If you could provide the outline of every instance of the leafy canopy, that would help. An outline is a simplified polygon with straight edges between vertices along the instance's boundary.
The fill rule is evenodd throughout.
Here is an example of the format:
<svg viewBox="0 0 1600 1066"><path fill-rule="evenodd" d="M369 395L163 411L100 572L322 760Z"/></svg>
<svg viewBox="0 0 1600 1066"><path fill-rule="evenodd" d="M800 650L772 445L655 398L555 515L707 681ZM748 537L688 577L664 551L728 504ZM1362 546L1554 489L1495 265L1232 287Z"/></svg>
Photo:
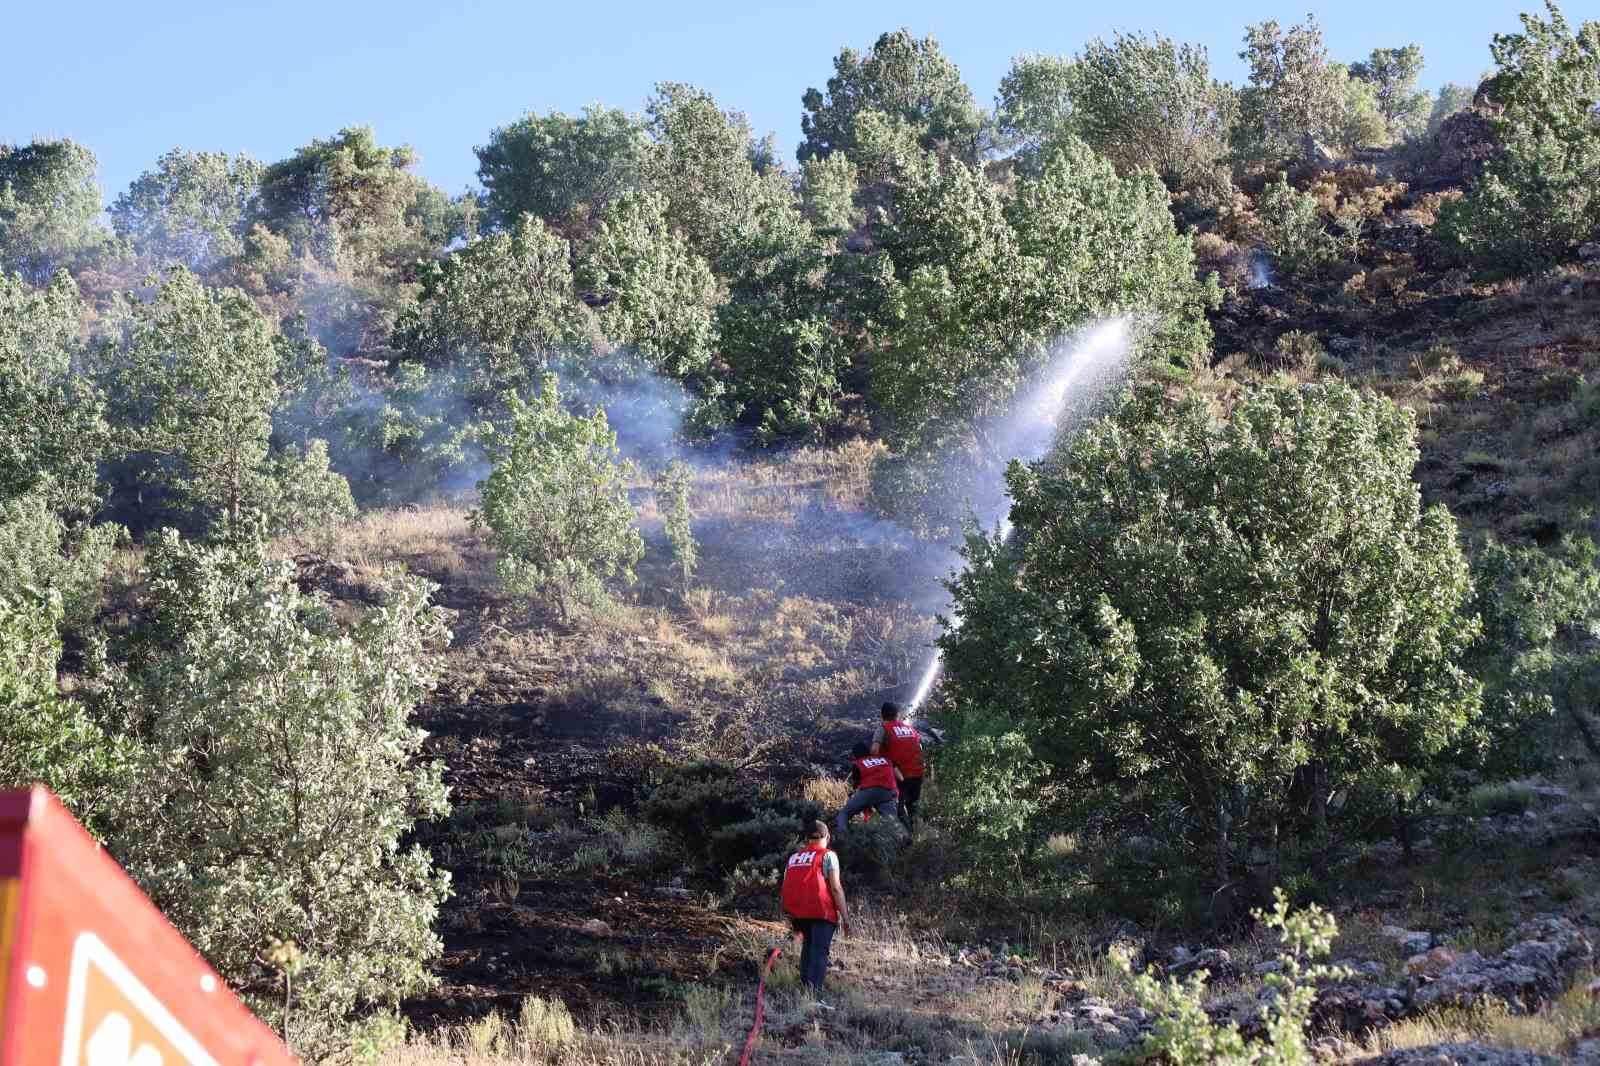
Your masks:
<svg viewBox="0 0 1600 1066"><path fill-rule="evenodd" d="M227 153L187 152L175 148L160 157L155 168L143 174L113 203L108 213L116 235L129 241L135 253L153 260L157 266L182 265L199 272L241 253L245 223L254 211L263 171L262 164L244 155L230 157Z"/></svg>
<svg viewBox="0 0 1600 1066"><path fill-rule="evenodd" d="M427 965L442 947L431 927L449 882L423 847L402 843L416 822L449 812L440 763L420 759L423 734L410 717L436 679L433 651L449 641L444 610L428 605L432 586L414 577L390 581L381 604L342 628L321 596L300 592L290 562L270 560L262 543L249 539L207 547L191 545L168 530L154 541L148 562L150 627L127 675L114 687L121 715L140 726L132 777L115 838L123 865L199 950L308 1056L342 1046L351 1038L347 1019L358 1011L387 1007L432 985ZM292 941L302 954L291 1019L286 1022L275 973L262 959L272 941Z"/></svg>
<svg viewBox="0 0 1600 1066"><path fill-rule="evenodd" d="M803 95L802 142L796 153L801 164L839 151L854 159L858 149L858 120L864 112L876 112L904 121L914 130L919 144L926 149L939 149L971 162L978 159L984 118L957 67L945 56L932 36L918 40L907 29L883 33L865 55L846 47L834 60L834 73L827 83L825 92L809 87Z"/></svg>
<svg viewBox="0 0 1600 1066"><path fill-rule="evenodd" d="M1498 68L1488 92L1501 109L1494 125L1503 150L1490 160L1482 177L1463 197L1441 208L1436 233L1452 253L1489 275L1510 275L1540 270L1562 260L1600 228L1600 40L1600 22L1587 22L1575 31L1552 2L1548 4L1548 19L1524 13L1522 34L1497 34L1490 48Z"/></svg>
<svg viewBox="0 0 1600 1066"><path fill-rule="evenodd" d="M1294 828L1287 788L1297 771L1308 770L1336 788L1382 765L1417 770L1439 757L1479 714L1479 687L1462 666L1478 625L1466 608L1471 585L1452 517L1439 506L1423 512L1412 472L1418 457L1412 416L1389 401L1336 385L1267 385L1247 395L1223 421L1196 399L1163 413L1158 394L1127 399L1117 413L1091 425L1057 459L1008 472L1017 538L970 537L965 571L951 585L962 625L944 634L948 692L961 712L996 717L1026 737L1059 783L1137 785L1184 804L1218 844L1218 877L1227 877L1229 827L1242 822L1254 833Z"/></svg>
<svg viewBox="0 0 1600 1066"><path fill-rule="evenodd" d="M598 214L619 197L638 188L650 144L642 120L625 112L593 105L576 117L553 111L544 116L529 113L512 124L492 130L488 144L475 149L479 162L478 175L485 188L485 214L490 225L508 230L527 212L555 227L582 222Z"/></svg>
<svg viewBox="0 0 1600 1066"><path fill-rule="evenodd" d="M584 417L564 411L555 374L542 376L538 390L526 401L513 392L504 396L508 422L495 430L487 443L494 467L481 486L481 505L474 519L489 529L491 540L501 554L500 573L507 586L516 593L553 600L565 621L575 604L596 604L604 599L604 582L617 576L630 583L644 549L624 483L632 465L619 461L615 434L609 427L603 410Z"/></svg>
<svg viewBox="0 0 1600 1066"><path fill-rule="evenodd" d="M31 285L45 285L57 270L82 265L85 256L106 240L99 223L102 200L96 178L97 160L91 151L69 139L17 145L0 144L0 270L16 274Z"/></svg>

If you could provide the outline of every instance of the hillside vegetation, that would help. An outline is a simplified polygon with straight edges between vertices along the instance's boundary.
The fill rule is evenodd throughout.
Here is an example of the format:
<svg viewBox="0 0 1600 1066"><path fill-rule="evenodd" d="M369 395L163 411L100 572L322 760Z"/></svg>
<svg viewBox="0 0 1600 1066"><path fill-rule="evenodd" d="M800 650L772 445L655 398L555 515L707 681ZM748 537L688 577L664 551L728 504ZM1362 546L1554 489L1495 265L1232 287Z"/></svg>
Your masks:
<svg viewBox="0 0 1600 1066"><path fill-rule="evenodd" d="M819 1005L786 953L772 972L758 1060L804 1063L1600 1062L1600 551L1600 22L1574 26L1552 5L1494 38L1483 84L1421 89L1418 44L1332 58L1314 21L1243 28L1244 85L1216 80L1204 50L1154 34L1119 34L1068 56L1020 56L985 109L935 41L901 29L838 55L824 87L805 91L797 166L703 89L664 81L640 110L512 115L477 148L481 189L451 198L416 175L414 153L352 126L275 161L174 149L105 207L89 148L66 139L0 149L0 785L44 780L306 1062L376 1057L397 1064L724 1063L743 1046L768 950L787 941L776 886L802 824L844 805L846 753L941 655L940 680L918 714L939 730L918 834L876 818L835 841L857 914Z"/></svg>

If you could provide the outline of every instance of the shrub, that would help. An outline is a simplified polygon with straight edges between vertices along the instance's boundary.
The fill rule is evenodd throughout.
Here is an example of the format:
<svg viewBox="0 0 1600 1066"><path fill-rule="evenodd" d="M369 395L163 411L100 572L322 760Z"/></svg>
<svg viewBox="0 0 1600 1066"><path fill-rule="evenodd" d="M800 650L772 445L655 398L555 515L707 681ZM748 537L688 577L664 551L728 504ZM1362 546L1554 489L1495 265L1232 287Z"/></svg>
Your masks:
<svg viewBox="0 0 1600 1066"><path fill-rule="evenodd" d="M708 850L714 862L723 869L731 869L744 860L783 851L799 837L802 827L801 819L769 810L762 810L757 816L718 828L711 833L708 842Z"/></svg>
<svg viewBox="0 0 1600 1066"><path fill-rule="evenodd" d="M1471 790L1465 801L1468 809L1478 815L1492 815L1521 814L1533 805L1534 794L1531 786L1525 782L1503 782L1503 783L1479 785Z"/></svg>
<svg viewBox="0 0 1600 1066"><path fill-rule="evenodd" d="M870 820L856 823L834 839L832 846L839 856L842 870L846 871L852 882L877 884L887 881L906 843L907 835L897 819L875 815Z"/></svg>
<svg viewBox="0 0 1600 1066"><path fill-rule="evenodd" d="M563 411L555 375L545 374L538 392L525 402L513 392L505 395L510 424L493 432L488 447L495 466L481 486L483 499L474 519L490 529L491 539L502 554L499 567L503 581L515 592L553 598L565 621L576 603L595 605L604 600L603 581L618 576L631 583L634 565L643 554L643 540L633 524L634 514L623 483L632 466L619 460L615 433L610 430L603 410L584 417Z"/></svg>
<svg viewBox="0 0 1600 1066"><path fill-rule="evenodd" d="M1503 150L1489 161L1482 177L1458 200L1441 206L1435 232L1447 250L1491 276L1534 272L1564 258L1600 226L1600 129L1593 116L1600 99L1600 24L1587 23L1575 33L1552 2L1548 21L1535 14L1522 14L1524 33L1495 35L1491 48L1498 69L1490 91L1500 110L1494 128Z"/></svg>
<svg viewBox="0 0 1600 1066"><path fill-rule="evenodd" d="M1199 398L1172 409L1154 389L1129 397L1117 413L1087 427L1049 463L1009 470L1017 538L969 537L965 569L952 584L962 625L940 638L948 666L942 694L953 705L957 738L940 757L948 800L976 834L1021 832L1041 778L1060 790L1116 784L1128 795L1164 796L1213 824L1191 826L1190 841L1208 839L1217 849L1216 878L1228 881L1234 834L1289 835L1326 828L1325 809L1298 818L1290 784L1299 779L1321 797L1390 762L1416 771L1443 763L1481 711L1480 688L1465 667L1478 622L1466 605L1472 587L1453 518L1440 506L1424 511L1413 473L1418 455L1412 416L1384 398L1327 382L1259 387L1221 419Z"/></svg>
<svg viewBox="0 0 1600 1066"><path fill-rule="evenodd" d="M655 483L658 505L664 517L665 532L672 550L673 568L678 578L681 593L688 593L698 561L698 547L693 531L693 516L690 506L690 482L688 466L675 459L658 476Z"/></svg>
<svg viewBox="0 0 1600 1066"><path fill-rule="evenodd" d="M1257 203L1258 237L1281 271L1300 277L1309 277L1336 259L1338 254L1337 242L1324 225L1317 202L1312 196L1294 189L1288 182L1286 175L1280 174L1278 180L1264 189Z"/></svg>
<svg viewBox="0 0 1600 1066"><path fill-rule="evenodd" d="M325 600L299 591L290 563L269 560L262 544L250 540L208 548L185 544L169 531L155 543L149 557L150 625L133 647L129 675L111 685L122 720L140 724L132 785L121 798L116 821L119 859L163 911L228 979L305 1054L331 1050L349 1039L345 1019L362 1008L384 1008L432 984L426 963L441 947L431 926L449 881L422 847L402 844L417 820L443 816L449 809L439 763L419 759L424 733L409 721L415 706L434 681L430 652L449 639L443 610L429 606L430 585L415 578L389 584L383 603L346 630L335 625ZM277 974L259 961L274 938L298 954L294 1019L286 1019Z"/></svg>
<svg viewBox="0 0 1600 1066"><path fill-rule="evenodd" d="M1320 359L1327 353L1317 336L1298 330L1289 330L1278 337L1274 344L1274 349L1283 368L1290 371L1305 372L1316 368Z"/></svg>
<svg viewBox="0 0 1600 1066"><path fill-rule="evenodd" d="M1315 906L1290 914L1287 896L1278 888L1271 912L1253 911L1255 918L1280 935L1282 971L1266 975L1265 982L1274 995L1262 1010L1263 1035L1247 1039L1234 1021L1216 1025L1204 1009L1208 971L1200 970L1182 982L1170 977L1163 984L1148 972L1132 976L1132 990L1142 1007L1157 1015L1152 1032L1145 1039L1144 1052L1174 1066L1252 1066L1261 1062L1286 1066L1308 1066L1313 1062L1307 1035L1318 982L1347 978L1348 971L1311 961L1328 955L1338 928L1333 917ZM1126 950L1114 950L1111 957L1115 968L1127 976L1133 970Z"/></svg>

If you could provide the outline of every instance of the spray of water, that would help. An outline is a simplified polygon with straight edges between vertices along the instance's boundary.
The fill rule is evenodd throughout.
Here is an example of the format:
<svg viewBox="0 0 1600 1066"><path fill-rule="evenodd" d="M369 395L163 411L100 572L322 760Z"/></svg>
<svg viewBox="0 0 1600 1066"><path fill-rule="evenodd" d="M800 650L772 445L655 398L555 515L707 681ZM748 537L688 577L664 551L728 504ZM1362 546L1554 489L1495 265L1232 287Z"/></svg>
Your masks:
<svg viewBox="0 0 1600 1066"><path fill-rule="evenodd" d="M1010 413L991 435L1002 453L1029 463L1043 457L1062 433L1115 383L1122 378L1131 348L1129 319L1119 317L1095 324L1070 339L1032 385L1020 394ZM936 649L926 664L909 704L913 712L927 700L942 670L942 652ZM996 513L979 517L998 532L1002 542L1009 541L1013 531L1008 503L996 504ZM959 615L951 616L950 628L960 627Z"/></svg>

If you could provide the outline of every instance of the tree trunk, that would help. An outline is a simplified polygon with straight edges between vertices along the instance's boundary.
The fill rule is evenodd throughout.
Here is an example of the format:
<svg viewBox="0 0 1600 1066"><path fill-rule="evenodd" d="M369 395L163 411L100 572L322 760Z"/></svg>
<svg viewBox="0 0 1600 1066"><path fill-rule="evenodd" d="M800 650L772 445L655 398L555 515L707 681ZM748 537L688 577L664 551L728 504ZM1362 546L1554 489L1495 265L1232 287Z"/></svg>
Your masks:
<svg viewBox="0 0 1600 1066"><path fill-rule="evenodd" d="M1215 871L1219 886L1225 886L1229 880L1229 827L1230 817L1226 809L1225 800L1219 796L1216 809L1217 833L1216 867Z"/></svg>
<svg viewBox="0 0 1600 1066"><path fill-rule="evenodd" d="M1588 713L1574 702L1569 699L1568 704L1569 714L1585 745L1596 759L1600 759L1600 726L1590 717Z"/></svg>

